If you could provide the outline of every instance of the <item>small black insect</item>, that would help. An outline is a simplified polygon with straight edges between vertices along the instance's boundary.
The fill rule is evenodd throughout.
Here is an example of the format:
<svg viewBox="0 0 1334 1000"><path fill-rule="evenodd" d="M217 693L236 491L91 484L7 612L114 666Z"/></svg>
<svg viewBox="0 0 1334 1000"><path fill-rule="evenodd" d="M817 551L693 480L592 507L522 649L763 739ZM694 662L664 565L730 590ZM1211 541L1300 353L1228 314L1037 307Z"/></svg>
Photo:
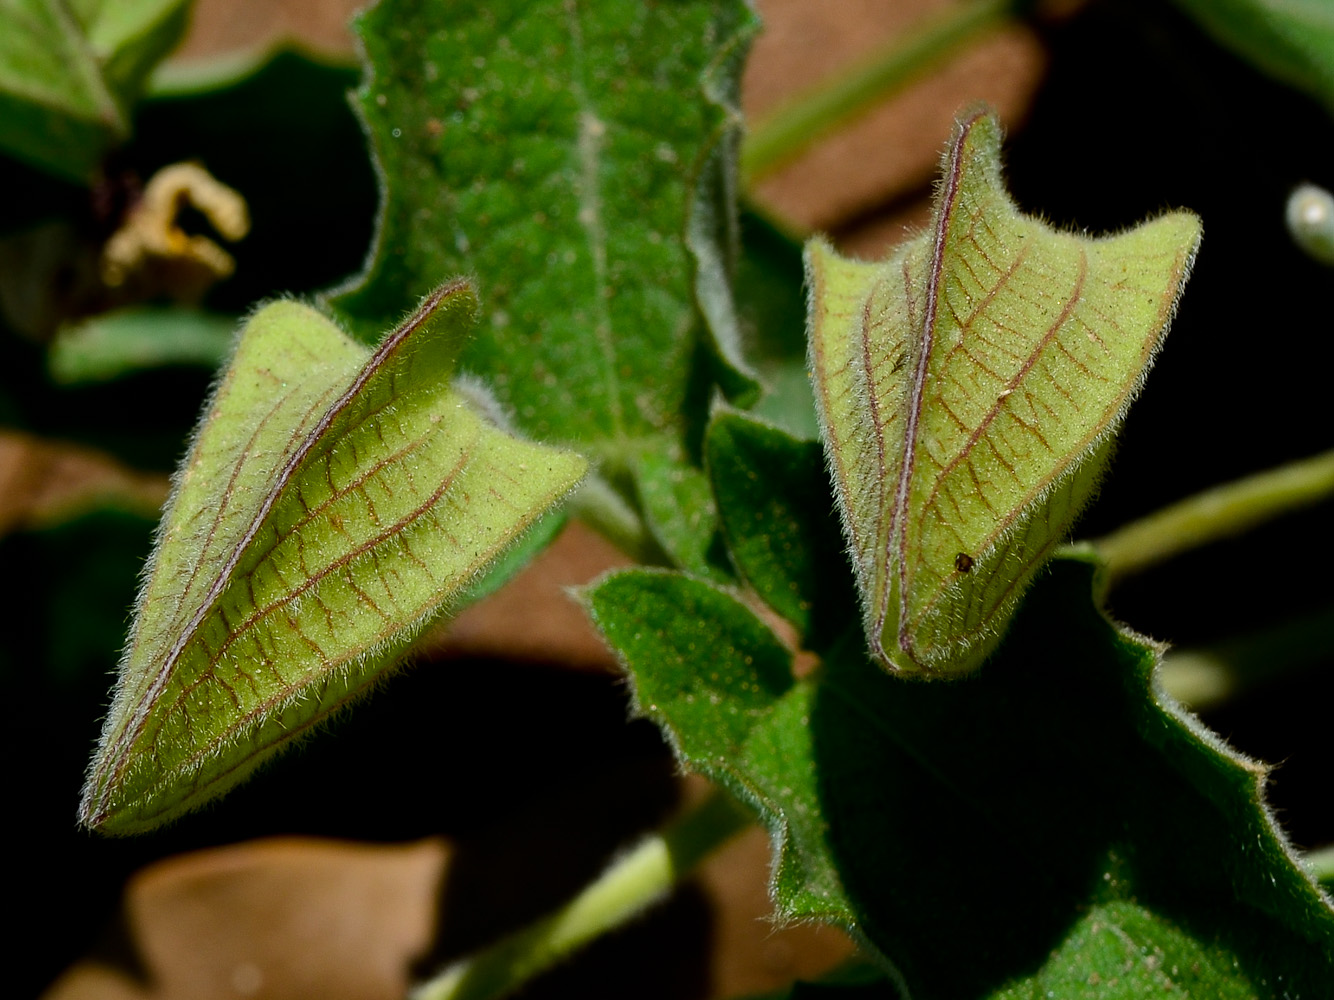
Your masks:
<svg viewBox="0 0 1334 1000"><path fill-rule="evenodd" d="M965 553L961 552L956 555L954 563L955 570L961 573L966 573L970 572L974 564L973 558Z"/></svg>

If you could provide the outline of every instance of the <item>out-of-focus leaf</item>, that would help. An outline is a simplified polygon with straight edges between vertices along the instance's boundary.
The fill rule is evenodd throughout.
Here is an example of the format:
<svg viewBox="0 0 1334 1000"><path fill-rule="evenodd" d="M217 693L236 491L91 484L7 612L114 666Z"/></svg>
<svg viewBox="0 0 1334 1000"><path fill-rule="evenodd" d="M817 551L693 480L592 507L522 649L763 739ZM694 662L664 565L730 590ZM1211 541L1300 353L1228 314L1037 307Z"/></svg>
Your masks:
<svg viewBox="0 0 1334 1000"><path fill-rule="evenodd" d="M1304 91L1321 102L1334 114L1334 6L1324 0L1176 0L1177 4L1214 38L1265 72Z"/></svg>
<svg viewBox="0 0 1334 1000"><path fill-rule="evenodd" d="M148 368L175 365L187 365L215 368L227 357L235 338L238 320L193 309L141 307L99 315L61 329L48 349L48 364L54 381L65 384L112 380L121 375Z"/></svg>
<svg viewBox="0 0 1334 1000"><path fill-rule="evenodd" d="M897 971L915 998L1083 995L1139 1000L1148 989L1227 997L1319 996L1334 979L1334 909L1296 862L1262 802L1265 767L1240 757L1156 689L1154 648L1110 625L1090 601L1094 567L1078 559L1059 559L1031 591L1004 645L978 676L948 685L912 684L878 671L852 635L809 678L793 679L791 655L745 606L724 591L679 574L630 571L610 576L587 595L593 618L630 670L639 709L662 724L686 765L714 778L757 807L773 836L779 858L772 887L781 916L827 920L854 930Z"/></svg>
<svg viewBox="0 0 1334 1000"><path fill-rule="evenodd" d="M257 313L247 325L181 472L144 585L119 681L80 809L84 823L107 832L130 834L167 821L226 791L278 750L362 693L397 662L422 625L458 600L481 571L575 485L586 467L580 456L519 440L484 421L449 384L457 354L475 319L476 301L470 285L461 280L438 289L371 354L317 312L294 302L279 302Z"/></svg>
<svg viewBox="0 0 1334 1000"><path fill-rule="evenodd" d="M65 178L85 182L90 181L107 149L129 137L130 109L151 69L178 40L186 25L189 0L81 0L69 3L46 0L13 0L5 5L4 28L0 33L0 150Z"/></svg>

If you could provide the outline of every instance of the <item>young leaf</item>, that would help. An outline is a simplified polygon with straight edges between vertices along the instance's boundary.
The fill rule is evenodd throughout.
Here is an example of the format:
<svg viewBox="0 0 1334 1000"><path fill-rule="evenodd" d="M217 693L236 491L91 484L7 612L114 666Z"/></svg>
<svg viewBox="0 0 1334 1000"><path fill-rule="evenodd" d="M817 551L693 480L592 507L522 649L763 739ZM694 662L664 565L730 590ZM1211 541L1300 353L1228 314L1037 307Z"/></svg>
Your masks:
<svg viewBox="0 0 1334 1000"><path fill-rule="evenodd" d="M1199 241L1200 221L1189 213L1173 213L1113 238L1095 239L1059 233L1019 213L1002 186L999 162L1000 128L994 117L979 112L962 121L947 153L930 230L876 265L842 260L820 239L808 245L810 351L824 440L857 573L870 649L888 670L931 677L971 673L994 649L1027 584L1063 537L1096 483L1119 425L1166 330Z"/></svg>
<svg viewBox="0 0 1334 1000"><path fill-rule="evenodd" d="M457 596L517 535L574 486L586 467L579 456L515 439L483 421L448 384L459 348L475 317L476 299L469 283L457 282L437 290L371 354L314 311L293 301L270 304L248 322L176 483L140 599L112 705L84 794L82 822L109 833L132 833L172 819L237 784L260 762L364 691L398 659L418 629Z"/></svg>
<svg viewBox="0 0 1334 1000"><path fill-rule="evenodd" d="M1334 976L1334 909L1300 866L1262 802L1266 767L1238 756L1164 695L1154 682L1157 650L1106 621L1091 599L1095 565L1081 557L1058 559L1033 589L989 669L963 683L908 685L871 667L855 634L830 652L820 669L798 680L790 672L792 656L744 604L704 581L673 573L623 572L606 577L586 595L591 615L630 672L638 708L662 726L684 764L713 778L757 809L772 834L777 858L771 887L781 918L829 920L856 933L913 998L1077 996L1135 1000L1151 991L1186 996L1269 998L1322 996Z"/></svg>

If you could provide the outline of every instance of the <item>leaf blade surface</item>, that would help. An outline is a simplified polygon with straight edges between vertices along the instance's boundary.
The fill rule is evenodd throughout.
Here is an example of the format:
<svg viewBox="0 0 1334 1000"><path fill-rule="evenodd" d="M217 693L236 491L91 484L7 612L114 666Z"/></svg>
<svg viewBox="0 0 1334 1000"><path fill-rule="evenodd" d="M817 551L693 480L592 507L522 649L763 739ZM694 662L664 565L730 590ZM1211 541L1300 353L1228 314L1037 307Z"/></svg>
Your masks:
<svg viewBox="0 0 1334 1000"><path fill-rule="evenodd" d="M379 246L359 284L333 299L334 307L358 326L379 326L387 309L438 273L473 272L484 291L493 331L465 351L464 367L486 378L522 428L544 439L577 441L622 464L640 451L679 447L686 393L700 336L699 311L728 316L723 270L732 251L723 245L733 211L712 188L717 167L713 159L737 128L734 94L740 59L757 24L746 4L693 2L669 5L553 2L453 5L443 20L431 5L391 0L363 14L361 30L375 72L358 95L387 184ZM708 268L708 305L697 304L696 268Z"/></svg>

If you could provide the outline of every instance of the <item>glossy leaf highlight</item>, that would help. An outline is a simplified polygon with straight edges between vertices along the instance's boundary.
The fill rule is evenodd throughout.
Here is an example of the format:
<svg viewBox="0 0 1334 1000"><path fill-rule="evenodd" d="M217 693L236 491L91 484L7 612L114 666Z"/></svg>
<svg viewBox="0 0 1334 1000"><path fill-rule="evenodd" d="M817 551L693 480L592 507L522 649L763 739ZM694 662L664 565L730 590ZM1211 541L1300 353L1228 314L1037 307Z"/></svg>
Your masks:
<svg viewBox="0 0 1334 1000"><path fill-rule="evenodd" d="M524 530L570 490L585 471L581 457L516 439L484 421L449 384L459 349L475 318L476 300L470 284L457 282L436 291L371 354L312 309L291 301L262 308L247 324L180 473L147 575L110 712L84 794L82 821L108 833L131 833L174 818L241 781L260 762L363 692L399 659L418 629L455 599Z"/></svg>
<svg viewBox="0 0 1334 1000"><path fill-rule="evenodd" d="M1200 238L1199 219L1186 212L1171 213L1118 236L1098 239L1060 233L1019 212L1002 186L999 161L1000 129L995 117L980 112L962 121L948 150L930 229L878 264L844 260L820 239L807 246L810 354L824 441L858 578L870 648L886 669L936 677L971 672L993 651L1033 574L1061 541L1102 473L1114 433L1139 388L1170 321Z"/></svg>

